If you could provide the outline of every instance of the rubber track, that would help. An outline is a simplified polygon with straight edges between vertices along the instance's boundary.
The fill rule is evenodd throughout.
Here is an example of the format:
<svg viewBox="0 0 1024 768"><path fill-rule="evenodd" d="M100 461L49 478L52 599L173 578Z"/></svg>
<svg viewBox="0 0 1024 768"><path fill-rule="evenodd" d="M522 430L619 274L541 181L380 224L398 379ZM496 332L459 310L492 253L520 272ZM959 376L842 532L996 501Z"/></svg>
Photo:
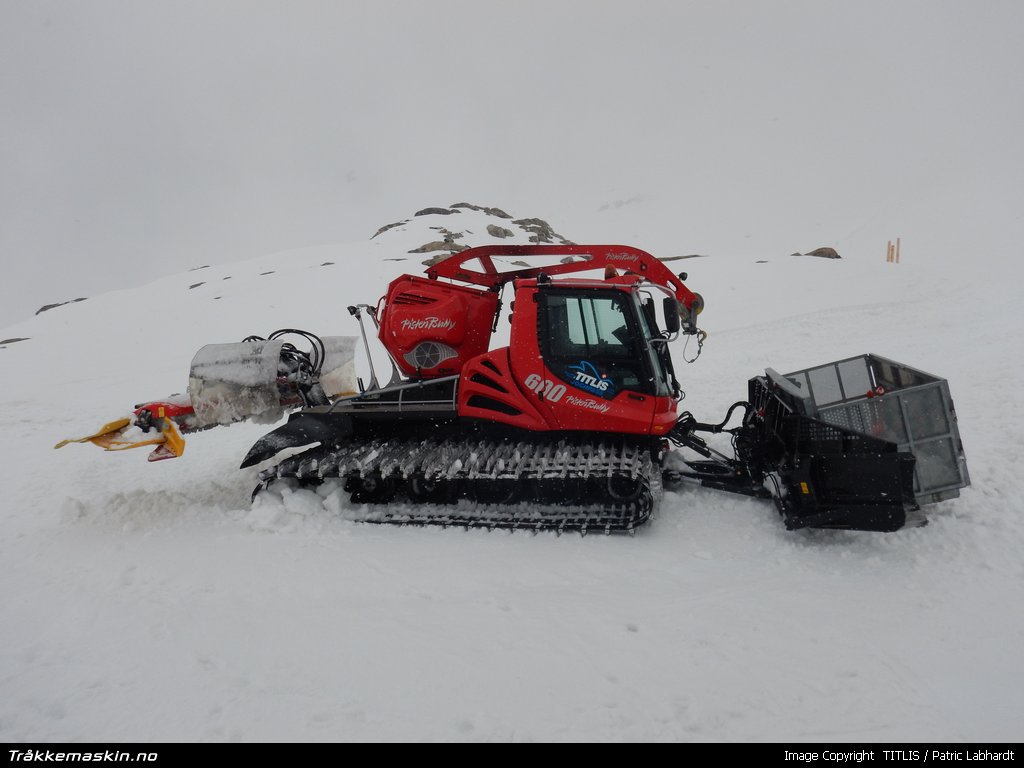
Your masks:
<svg viewBox="0 0 1024 768"><path fill-rule="evenodd" d="M661 493L660 470L656 471L648 449L622 441L586 442L561 441L557 443L401 439L363 441L310 449L262 472L254 496L279 479L294 479L302 486L315 486L330 478L393 478L400 481L414 477L460 483L464 489L513 480L520 487L531 487L529 481L541 481L549 489L583 480L589 488L622 479L640 484L636 498L615 500L608 492L567 503L551 498L537 498L511 503L489 503L465 498L451 504L397 503L391 501L363 506L367 513L357 520L366 523L474 528L594 532L633 532L649 519Z"/></svg>

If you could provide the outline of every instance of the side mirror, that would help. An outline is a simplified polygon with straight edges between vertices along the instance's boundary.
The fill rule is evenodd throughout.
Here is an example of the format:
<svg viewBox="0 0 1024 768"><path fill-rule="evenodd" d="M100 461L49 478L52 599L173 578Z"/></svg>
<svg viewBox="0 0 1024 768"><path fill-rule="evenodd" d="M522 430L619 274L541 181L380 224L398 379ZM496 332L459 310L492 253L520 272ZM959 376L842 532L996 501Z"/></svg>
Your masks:
<svg viewBox="0 0 1024 768"><path fill-rule="evenodd" d="M679 310L679 303L674 297L665 297L663 301L663 307L666 329L669 334L675 334L679 332L681 324Z"/></svg>

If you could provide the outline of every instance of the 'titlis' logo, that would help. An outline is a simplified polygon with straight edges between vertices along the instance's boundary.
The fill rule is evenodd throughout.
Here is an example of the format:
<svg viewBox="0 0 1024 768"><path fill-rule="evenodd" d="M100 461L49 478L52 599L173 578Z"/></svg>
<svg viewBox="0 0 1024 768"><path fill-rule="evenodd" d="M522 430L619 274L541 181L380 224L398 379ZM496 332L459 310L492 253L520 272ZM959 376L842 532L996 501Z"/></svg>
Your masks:
<svg viewBox="0 0 1024 768"><path fill-rule="evenodd" d="M607 399L612 399L615 395L614 383L605 374L598 371L592 362L582 361L575 365L568 366L566 370L566 377L571 385L588 393Z"/></svg>

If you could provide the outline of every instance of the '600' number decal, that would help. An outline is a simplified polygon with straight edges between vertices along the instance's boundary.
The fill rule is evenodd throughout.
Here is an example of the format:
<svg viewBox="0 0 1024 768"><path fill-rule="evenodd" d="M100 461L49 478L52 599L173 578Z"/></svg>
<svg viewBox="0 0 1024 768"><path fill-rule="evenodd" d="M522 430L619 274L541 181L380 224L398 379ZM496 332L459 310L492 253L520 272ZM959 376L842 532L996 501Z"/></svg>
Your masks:
<svg viewBox="0 0 1024 768"><path fill-rule="evenodd" d="M543 379L538 374L530 374L525 380L526 387L553 403L561 400L566 391L566 387L561 384L556 384L549 380Z"/></svg>

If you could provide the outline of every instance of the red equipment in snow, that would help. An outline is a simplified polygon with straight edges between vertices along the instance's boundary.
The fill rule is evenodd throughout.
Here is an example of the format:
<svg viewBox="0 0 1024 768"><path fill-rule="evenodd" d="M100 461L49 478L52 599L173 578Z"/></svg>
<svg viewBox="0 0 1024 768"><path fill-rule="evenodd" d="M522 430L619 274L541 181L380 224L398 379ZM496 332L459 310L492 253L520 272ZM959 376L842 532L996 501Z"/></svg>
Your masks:
<svg viewBox="0 0 1024 768"><path fill-rule="evenodd" d="M877 356L862 356L782 376L771 370L748 381L748 399L734 404L720 424L705 424L678 410L681 394L668 345L682 333L705 339L696 323L704 301L660 261L642 250L620 245L483 246L465 250L427 268L426 277L403 275L392 282L378 304L348 307L359 322L371 369L370 385L349 397L354 338L322 340L304 332L284 331L238 344L205 346L193 362L189 406L177 414L141 407L134 422L114 422L87 440L118 450L125 430L157 430L137 444L155 444L166 431L171 455L181 455L171 433L245 419L270 420L295 403L305 406L251 447L241 466L256 466L287 450L293 454L262 471L254 495L280 483L318 489L328 497L336 484L369 511L360 519L371 522L565 530L633 531L648 519L665 484L691 480L721 490L774 499L788 527L897 530L924 504L955 496L969 481L946 381ZM393 363L390 383L379 386L361 316L369 314ZM508 345L490 349L509 283L513 291ZM735 456L720 454L696 433L730 433ZM304 335L315 346L308 354L274 340L287 333ZM670 443L695 451L704 458L690 461L670 451ZM739 426L726 427L736 410L743 413ZM549 263L531 267L529 259L546 259Z"/></svg>

